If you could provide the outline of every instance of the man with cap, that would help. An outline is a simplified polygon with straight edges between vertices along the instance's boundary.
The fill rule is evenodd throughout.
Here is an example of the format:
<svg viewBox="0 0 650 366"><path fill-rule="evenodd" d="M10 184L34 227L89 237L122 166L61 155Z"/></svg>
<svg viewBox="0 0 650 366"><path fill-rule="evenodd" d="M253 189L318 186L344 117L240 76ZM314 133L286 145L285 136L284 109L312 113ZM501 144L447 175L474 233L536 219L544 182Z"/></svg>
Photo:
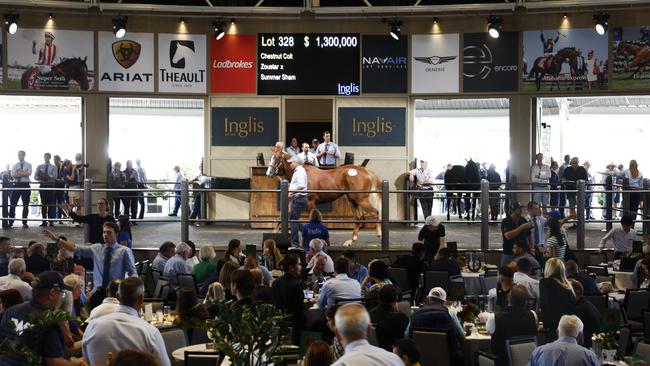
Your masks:
<svg viewBox="0 0 650 366"><path fill-rule="evenodd" d="M14 305L5 311L0 322L0 339L10 339L19 341L30 349L35 355L42 357L42 361L45 366L65 366L80 365L80 360L70 361L64 358L64 344L62 331L57 323L36 326L30 329L31 321L42 318L45 311L54 311L65 296L65 290L71 290L71 288L65 285L63 279L59 273L54 271L44 271L32 282L32 300L18 305ZM22 357L11 358L3 356L0 360L0 365L21 365L27 362Z"/></svg>
<svg viewBox="0 0 650 366"><path fill-rule="evenodd" d="M191 248L186 242L181 242L176 245L175 250L175 255L166 262L163 272L163 275L169 278L170 285L174 288L178 288L178 283L177 274L186 274L191 273L187 265L187 260L191 252Z"/></svg>
<svg viewBox="0 0 650 366"><path fill-rule="evenodd" d="M446 243L445 234L446 236L445 228L434 216L428 216L425 220L425 226L421 228L418 234L418 241L423 241L425 248L425 261L429 261L433 260L439 249L446 247Z"/></svg>
<svg viewBox="0 0 650 366"><path fill-rule="evenodd" d="M420 168L413 169L409 173L409 179L411 184L415 184L416 189L425 191L417 194L422 209L423 217L427 218L427 217L431 216L433 197L433 185L435 176L433 171L429 168L426 160L420 160Z"/></svg>
<svg viewBox="0 0 650 366"><path fill-rule="evenodd" d="M533 224L527 221L522 215L522 204L516 201L512 203L509 215L502 220L501 227L503 242L503 251L500 265L505 266L515 258L513 250L513 244L518 241L527 243L529 249L532 245L531 231Z"/></svg>

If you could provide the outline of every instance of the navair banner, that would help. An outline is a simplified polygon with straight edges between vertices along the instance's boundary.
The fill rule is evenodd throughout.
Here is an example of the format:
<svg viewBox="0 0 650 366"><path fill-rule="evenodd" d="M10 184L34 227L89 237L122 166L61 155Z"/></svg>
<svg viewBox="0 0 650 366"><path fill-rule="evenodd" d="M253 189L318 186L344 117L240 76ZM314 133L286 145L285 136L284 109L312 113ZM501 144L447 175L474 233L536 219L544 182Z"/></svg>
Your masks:
<svg viewBox="0 0 650 366"><path fill-rule="evenodd" d="M518 66L518 32L501 32L500 37L496 39L491 37L485 32L479 33L465 33L463 37L464 41L463 54L463 92L516 92L518 88L519 77Z"/></svg>
<svg viewBox="0 0 650 366"><path fill-rule="evenodd" d="M650 88L650 26L635 27L615 28L613 31L612 56L613 89L646 89Z"/></svg>
<svg viewBox="0 0 650 366"><path fill-rule="evenodd" d="M412 93L459 93L459 34L427 34L425 35L412 35L412 42L411 63L412 61L411 89Z"/></svg>
<svg viewBox="0 0 650 366"><path fill-rule="evenodd" d="M523 55L521 75L522 79L522 91L537 91L541 92L562 91L590 91L607 90L608 39L607 35L599 36L593 28L569 29L564 28L529 31L523 32Z"/></svg>
<svg viewBox="0 0 650 366"><path fill-rule="evenodd" d="M116 38L112 32L99 32L99 91L154 92L154 85L153 34L129 32L121 39Z"/></svg>
<svg viewBox="0 0 650 366"><path fill-rule="evenodd" d="M408 37L402 37L397 41L388 35L364 35L362 39L362 93L400 93L404 94L408 92Z"/></svg>
<svg viewBox="0 0 650 366"><path fill-rule="evenodd" d="M94 40L92 31L74 31L68 30L19 28L15 34L8 37L7 42L7 65L9 65L7 72L7 87L18 89L45 90L60 90L83 91L92 90L94 86Z"/></svg>
<svg viewBox="0 0 650 366"><path fill-rule="evenodd" d="M406 118L406 108L339 108L338 125L338 141L341 146L405 146Z"/></svg>
<svg viewBox="0 0 650 366"><path fill-rule="evenodd" d="M158 37L158 89L160 92L181 93L205 93L207 84L206 55L206 35L184 34L174 34L160 33Z"/></svg>
<svg viewBox="0 0 650 366"><path fill-rule="evenodd" d="M279 123L279 108L223 108L213 107L211 113L211 146L273 146L278 139Z"/></svg>

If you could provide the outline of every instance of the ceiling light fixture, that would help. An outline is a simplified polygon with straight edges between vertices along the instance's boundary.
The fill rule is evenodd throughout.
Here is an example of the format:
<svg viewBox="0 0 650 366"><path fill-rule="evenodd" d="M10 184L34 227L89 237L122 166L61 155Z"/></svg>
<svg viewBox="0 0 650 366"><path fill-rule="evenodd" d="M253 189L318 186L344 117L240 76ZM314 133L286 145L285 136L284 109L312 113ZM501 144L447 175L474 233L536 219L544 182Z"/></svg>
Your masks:
<svg viewBox="0 0 650 366"><path fill-rule="evenodd" d="M15 34L18 28L17 20L19 19L19 15L15 14L5 14L4 16L4 20L5 28L9 34L13 35L14 34Z"/></svg>
<svg viewBox="0 0 650 366"><path fill-rule="evenodd" d="M226 22L221 19L218 19L213 21L213 25L214 35L217 41L223 38L226 32Z"/></svg>
<svg viewBox="0 0 650 366"><path fill-rule="evenodd" d="M390 29L389 33L392 38L396 40L399 40L401 36L401 27L403 23L403 22L398 20L394 20L389 22Z"/></svg>
<svg viewBox="0 0 650 366"><path fill-rule="evenodd" d="M113 27L112 25L113 32L117 39L118 38L122 38L126 35L127 31L128 16L123 16L119 15L114 17L113 17L112 21Z"/></svg>
<svg viewBox="0 0 650 366"><path fill-rule="evenodd" d="M490 16L488 19L488 31L489 35L493 38L499 38L500 34L502 28L503 20L501 17L495 16Z"/></svg>
<svg viewBox="0 0 650 366"><path fill-rule="evenodd" d="M593 16L593 18L596 24L595 23L595 28L596 32L600 35L604 35L607 33L608 27L608 21L610 17L610 15L606 13L601 13Z"/></svg>

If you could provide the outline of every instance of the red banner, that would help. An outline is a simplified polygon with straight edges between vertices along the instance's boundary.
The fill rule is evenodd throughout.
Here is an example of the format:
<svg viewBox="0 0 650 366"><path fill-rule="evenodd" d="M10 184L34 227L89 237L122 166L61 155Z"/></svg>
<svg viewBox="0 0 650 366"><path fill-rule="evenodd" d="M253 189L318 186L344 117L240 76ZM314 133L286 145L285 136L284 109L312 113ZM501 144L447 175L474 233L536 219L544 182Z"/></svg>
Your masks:
<svg viewBox="0 0 650 366"><path fill-rule="evenodd" d="M239 93L256 94L256 43L257 37L254 35L225 35L222 39L218 40L211 36L211 62L210 93Z"/></svg>

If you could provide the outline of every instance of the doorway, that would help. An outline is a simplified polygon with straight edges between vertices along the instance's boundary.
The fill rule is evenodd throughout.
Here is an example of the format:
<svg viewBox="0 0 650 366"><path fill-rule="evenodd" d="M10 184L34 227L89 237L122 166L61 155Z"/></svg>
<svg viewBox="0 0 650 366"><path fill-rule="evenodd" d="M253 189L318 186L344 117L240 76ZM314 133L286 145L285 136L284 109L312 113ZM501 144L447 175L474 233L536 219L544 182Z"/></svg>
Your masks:
<svg viewBox="0 0 650 366"><path fill-rule="evenodd" d="M285 102L285 145L289 146L292 138L296 137L299 147L304 141L311 145L311 141L315 138L322 142L322 135L324 131L332 131L333 111L333 99L287 99Z"/></svg>

